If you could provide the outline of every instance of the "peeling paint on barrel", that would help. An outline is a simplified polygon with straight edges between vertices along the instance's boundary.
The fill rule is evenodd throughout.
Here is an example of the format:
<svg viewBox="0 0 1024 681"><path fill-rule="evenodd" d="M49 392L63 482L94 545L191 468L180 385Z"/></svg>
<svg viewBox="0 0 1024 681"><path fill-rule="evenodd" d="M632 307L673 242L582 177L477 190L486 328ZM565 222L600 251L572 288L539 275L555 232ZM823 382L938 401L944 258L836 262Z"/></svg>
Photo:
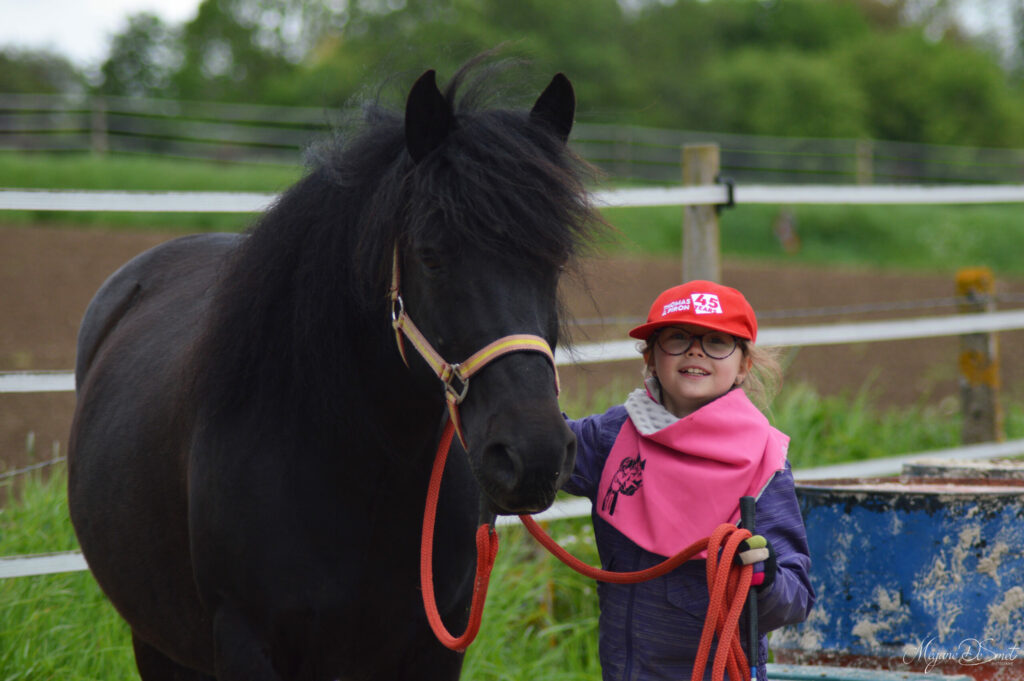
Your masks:
<svg viewBox="0 0 1024 681"><path fill-rule="evenodd" d="M845 664L866 667L969 674L977 679L1024 679L1024 481L1003 478L958 480L940 477L818 481L798 484L797 492L807 529L812 561L811 579L818 600L807 622L772 633L771 646L779 661L789 663Z"/></svg>

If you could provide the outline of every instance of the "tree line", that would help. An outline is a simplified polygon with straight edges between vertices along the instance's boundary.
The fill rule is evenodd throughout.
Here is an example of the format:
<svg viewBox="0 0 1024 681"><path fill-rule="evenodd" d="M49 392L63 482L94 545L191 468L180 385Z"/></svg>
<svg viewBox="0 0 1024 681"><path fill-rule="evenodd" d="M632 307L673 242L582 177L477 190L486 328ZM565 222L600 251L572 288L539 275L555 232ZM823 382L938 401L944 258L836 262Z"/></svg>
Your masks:
<svg viewBox="0 0 1024 681"><path fill-rule="evenodd" d="M407 85L413 75L429 65L447 77L469 56L503 43L502 55L527 59L540 78L558 70L568 74L577 88L581 121L761 135L864 138L974 146L1024 147L1024 6L1007 2L1009 26L998 44L992 35L969 34L958 19L968 0L526 0L203 0L193 20L171 26L152 14L133 14L112 40L106 61L93 73L83 73L53 54L0 51L0 92L64 92L82 88L97 94L340 108L366 92L367 84Z"/></svg>

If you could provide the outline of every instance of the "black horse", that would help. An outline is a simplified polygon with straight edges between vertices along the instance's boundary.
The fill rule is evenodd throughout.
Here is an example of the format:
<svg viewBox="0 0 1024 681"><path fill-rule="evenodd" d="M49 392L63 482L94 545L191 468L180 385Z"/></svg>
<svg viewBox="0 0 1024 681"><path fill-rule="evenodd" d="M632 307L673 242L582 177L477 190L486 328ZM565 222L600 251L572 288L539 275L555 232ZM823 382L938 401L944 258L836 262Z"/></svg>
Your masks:
<svg viewBox="0 0 1024 681"><path fill-rule="evenodd" d="M92 300L79 333L76 376L78 400L70 441L69 501L75 529L92 573L131 628L138 669L143 679L455 679L463 657L441 646L428 627L418 583L419 533L430 466L445 405L442 385L421 358L410 351L408 367L397 350L388 295L394 253L400 267L404 308L444 359L459 361L500 336L517 333L538 335L554 347L559 330L557 287L560 271L585 240L594 218L582 181L587 167L566 148L576 104L569 80L558 74L529 111L487 108L492 68L469 64L440 92L430 70L412 87L403 116L376 105L365 108L359 133L322 148L310 172L280 198L247 235L198 235L176 239L136 257L111 277ZM469 455L450 461L440 502L434 564L438 604L450 629L466 623L475 562L473 534L481 498L492 513L535 512L548 506L573 465L575 442L558 409L552 364L539 352L505 355L476 374L461 410Z"/></svg>

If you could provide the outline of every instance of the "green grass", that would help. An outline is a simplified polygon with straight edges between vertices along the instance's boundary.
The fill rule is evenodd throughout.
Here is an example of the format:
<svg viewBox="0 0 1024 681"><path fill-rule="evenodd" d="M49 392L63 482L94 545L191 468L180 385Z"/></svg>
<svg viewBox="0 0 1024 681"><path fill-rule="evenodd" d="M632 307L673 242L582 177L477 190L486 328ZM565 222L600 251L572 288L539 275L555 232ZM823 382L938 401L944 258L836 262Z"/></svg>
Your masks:
<svg viewBox="0 0 1024 681"><path fill-rule="evenodd" d="M50 155L0 152L0 186L7 187L49 189L160 190L279 191L297 179L301 171L299 167L214 162L138 156L79 154Z"/></svg>
<svg viewBox="0 0 1024 681"><path fill-rule="evenodd" d="M116 614L89 573L80 572L0 580L0 679L7 681L62 679L68 681L136 679L128 627ZM72 550L78 546L69 521L65 492L66 477L61 469L49 478L31 474L23 480L14 501L0 510L0 555L6 556Z"/></svg>
<svg viewBox="0 0 1024 681"><path fill-rule="evenodd" d="M720 241L722 256L802 264L951 272L964 267L988 266L999 274L1024 274L1024 260L1018 257L1024 241L1024 209L1019 204L975 206L824 206L806 205L787 207L794 217L801 248L795 253L786 253L775 234L774 225L783 207L768 205L742 205L722 211L720 219ZM616 247L638 254L677 254L681 252L682 209L677 207L606 209L605 216L622 234Z"/></svg>
<svg viewBox="0 0 1024 681"><path fill-rule="evenodd" d="M156 191L236 191L278 193L302 177L302 169L297 167L227 163L125 156L103 156L87 154L46 155L0 152L0 188ZM251 224L254 214L91 212L34 211L1 211L0 225L37 225L91 227L191 232L204 231L237 231Z"/></svg>
<svg viewBox="0 0 1024 681"><path fill-rule="evenodd" d="M600 670L597 654L597 601L593 583L573 573L545 553L522 528L503 528L481 631L466 660L464 678L503 680L599 680ZM128 627L107 601L88 572L0 579L0 680L5 681L117 681L137 678ZM66 473L62 467L46 478L38 474L26 476L13 500L0 511L0 557L77 549L68 515L65 495ZM572 519L548 528L556 539L581 558L595 565L599 563L589 519Z"/></svg>
<svg viewBox="0 0 1024 681"><path fill-rule="evenodd" d="M467 654L464 677L478 681L556 681L596 681L601 677L597 654L597 602L594 584L551 558L519 527L501 529L501 547L494 571L480 635ZM113 681L136 678L128 630L86 572L0 580L0 681L45 679ZM771 412L777 427L794 436L789 459L799 468L954 446L959 438L959 419L951 408L919 406L892 411L875 408L870 383L851 396L823 398L806 386L789 387L776 399ZM50 476L27 475L6 507L0 510L0 556L68 550L76 547L65 500L66 474L61 466ZM593 566L599 563L589 518L552 522L547 530L570 551ZM569 396L563 408L575 417L603 409L623 397L612 387L590 396ZM1008 438L1024 438L1024 404L1007 407L1006 429Z"/></svg>
<svg viewBox="0 0 1024 681"><path fill-rule="evenodd" d="M774 233L774 224L783 207L770 205L741 205L721 212L721 247L723 256L783 262L952 272L962 267L988 266L999 274L1024 274L1024 260L1018 257L1024 238L1020 204L971 206L790 206L801 245L798 253L785 253ZM69 154L32 154L0 152L0 188L280 192L302 176L302 168L117 155ZM44 224L181 231L239 230L251 223L252 214L59 212L41 211L2 211L0 225ZM672 255L681 253L681 207L605 209L604 215L620 232L605 248L641 254Z"/></svg>

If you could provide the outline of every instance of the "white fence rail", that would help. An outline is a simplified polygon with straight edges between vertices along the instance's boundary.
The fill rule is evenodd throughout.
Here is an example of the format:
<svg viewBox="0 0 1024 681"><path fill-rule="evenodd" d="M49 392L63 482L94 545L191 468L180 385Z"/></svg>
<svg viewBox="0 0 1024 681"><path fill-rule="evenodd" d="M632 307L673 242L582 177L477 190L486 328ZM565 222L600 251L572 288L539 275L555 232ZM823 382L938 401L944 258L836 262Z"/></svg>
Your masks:
<svg viewBox="0 0 1024 681"><path fill-rule="evenodd" d="M737 185L731 190L736 204L841 204L888 205L1024 203L1024 184L998 185L884 186L864 185ZM277 195L267 193L213 192L80 191L1 189L0 194L0 210L148 212L259 212L265 210L277 199ZM630 207L708 205L723 205L729 203L729 187L721 184L694 187L636 188L599 191L592 193L595 204L607 207Z"/></svg>
<svg viewBox="0 0 1024 681"><path fill-rule="evenodd" d="M805 346L904 340L919 338L951 336L972 333L988 333L1024 329L1024 309L980 314L935 316L901 320L776 328L764 328L759 331L759 346ZM637 359L636 341L610 341L577 345L570 348L558 348L555 353L556 365L584 364ZM74 374L68 371L48 371L44 372L0 372L0 393L66 392L74 390Z"/></svg>
<svg viewBox="0 0 1024 681"><path fill-rule="evenodd" d="M720 205L732 201L738 203L797 204L924 204L1024 203L1024 184L1018 185L870 186L753 185L623 189L595 193L594 200L603 206ZM171 212L254 212L264 210L277 199L274 194L209 192L139 192L0 190L0 210ZM1024 329L1024 310L965 315L943 316L891 321L762 329L759 342L765 345L798 346L893 340ZM970 446L794 472L798 480L899 473L903 463L916 458L942 458L981 459L1024 454L1024 439L1001 443ZM19 556L0 559L0 579L86 570L85 560L78 551L38 556ZM0 393L67 391L75 388L71 372L0 372ZM560 349L555 357L559 364L613 361L638 357L634 341L578 345L570 351ZM555 519L589 515L590 503L585 499L558 503L538 519ZM515 518L506 518L500 524L516 523Z"/></svg>

